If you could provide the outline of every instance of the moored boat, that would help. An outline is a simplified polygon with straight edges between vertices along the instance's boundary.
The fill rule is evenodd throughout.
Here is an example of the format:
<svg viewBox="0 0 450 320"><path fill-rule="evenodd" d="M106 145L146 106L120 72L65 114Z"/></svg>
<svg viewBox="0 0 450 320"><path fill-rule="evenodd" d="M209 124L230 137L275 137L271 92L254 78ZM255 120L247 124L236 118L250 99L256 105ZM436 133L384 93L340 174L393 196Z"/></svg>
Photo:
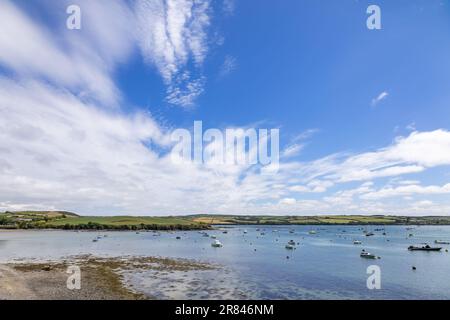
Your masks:
<svg viewBox="0 0 450 320"><path fill-rule="evenodd" d="M223 247L223 245L219 240L215 240L211 245L211 246L216 248L221 247Z"/></svg>
<svg viewBox="0 0 450 320"><path fill-rule="evenodd" d="M439 251L443 248L439 247L432 247L428 245L423 245L425 246L409 246L408 249L410 251Z"/></svg>
<svg viewBox="0 0 450 320"><path fill-rule="evenodd" d="M435 240L434 243L437 244L442 244L449 245L450 243L449 241L437 240Z"/></svg>
<svg viewBox="0 0 450 320"><path fill-rule="evenodd" d="M377 259L380 257L375 256L375 255L365 251L366 250L362 250L361 254L360 252L360 256L361 258L372 259Z"/></svg>

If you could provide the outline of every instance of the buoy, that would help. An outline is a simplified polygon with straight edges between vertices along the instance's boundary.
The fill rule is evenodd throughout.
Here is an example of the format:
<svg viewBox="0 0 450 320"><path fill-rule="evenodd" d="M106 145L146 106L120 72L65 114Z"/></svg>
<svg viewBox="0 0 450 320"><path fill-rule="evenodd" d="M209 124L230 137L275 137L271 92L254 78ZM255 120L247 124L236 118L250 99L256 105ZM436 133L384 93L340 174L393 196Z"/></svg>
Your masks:
<svg viewBox="0 0 450 320"><path fill-rule="evenodd" d="M414 266L413 265L412 270L416 270L416 267Z"/></svg>

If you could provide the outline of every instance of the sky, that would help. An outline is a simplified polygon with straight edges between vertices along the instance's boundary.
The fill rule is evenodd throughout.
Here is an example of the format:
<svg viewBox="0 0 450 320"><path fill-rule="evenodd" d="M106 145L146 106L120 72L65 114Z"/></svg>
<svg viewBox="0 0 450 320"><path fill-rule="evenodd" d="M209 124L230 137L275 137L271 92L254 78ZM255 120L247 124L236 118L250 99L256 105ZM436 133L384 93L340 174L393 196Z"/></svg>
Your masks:
<svg viewBox="0 0 450 320"><path fill-rule="evenodd" d="M450 215L450 2L442 0L399 0L395 1L333 0L115 0L0 0L0 210L66 210L88 215L153 215L217 214L316 215L327 214ZM195 121L202 121L204 128L280 129L280 165L276 174L265 176L256 165L212 166L207 163L174 162L170 155L175 145L170 135L178 128L192 129ZM368 5L377 4L381 11L381 30L369 30L366 25ZM81 10L81 29L67 29L67 7L75 3Z"/></svg>

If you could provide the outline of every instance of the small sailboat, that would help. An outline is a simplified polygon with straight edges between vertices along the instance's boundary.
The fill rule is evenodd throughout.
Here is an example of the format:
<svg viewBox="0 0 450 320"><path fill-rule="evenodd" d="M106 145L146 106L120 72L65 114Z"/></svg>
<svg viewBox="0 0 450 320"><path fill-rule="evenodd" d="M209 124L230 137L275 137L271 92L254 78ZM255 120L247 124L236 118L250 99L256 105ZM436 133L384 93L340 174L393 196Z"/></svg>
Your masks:
<svg viewBox="0 0 450 320"><path fill-rule="evenodd" d="M216 248L223 247L223 245L219 240L215 240L211 245L211 246Z"/></svg>

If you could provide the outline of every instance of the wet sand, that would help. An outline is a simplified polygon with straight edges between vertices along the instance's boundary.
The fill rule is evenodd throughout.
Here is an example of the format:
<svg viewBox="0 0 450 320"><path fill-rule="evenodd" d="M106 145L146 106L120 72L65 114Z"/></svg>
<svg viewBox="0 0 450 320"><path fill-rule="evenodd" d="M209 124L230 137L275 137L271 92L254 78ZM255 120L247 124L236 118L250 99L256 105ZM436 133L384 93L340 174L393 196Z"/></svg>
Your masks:
<svg viewBox="0 0 450 320"><path fill-rule="evenodd" d="M67 258L59 261L34 262L22 261L6 264L0 264L0 300L121 300L154 299L158 297L151 294L139 292L124 279L124 274L131 274L149 271L154 271L157 277L158 273L186 272L190 271L213 270L214 266L194 261L151 257L100 258L89 256ZM77 290L71 290L67 288L67 280L71 274L67 273L68 266L79 266L81 273L81 288Z"/></svg>

